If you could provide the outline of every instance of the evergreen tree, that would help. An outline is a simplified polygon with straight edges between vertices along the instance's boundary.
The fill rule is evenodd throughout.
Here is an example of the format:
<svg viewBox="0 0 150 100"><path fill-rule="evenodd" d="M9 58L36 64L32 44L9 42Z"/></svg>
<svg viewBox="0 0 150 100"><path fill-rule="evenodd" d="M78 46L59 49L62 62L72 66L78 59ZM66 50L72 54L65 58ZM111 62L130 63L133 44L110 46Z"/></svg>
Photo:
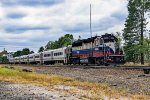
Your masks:
<svg viewBox="0 0 150 100"><path fill-rule="evenodd" d="M124 32L123 36L125 41L125 46L124 51L125 49L126 57L127 61L131 61L135 62L135 59L139 58L139 54L140 56L141 65L142 64L144 64L144 50L146 50L142 48L144 48L144 36L143 34L145 30L146 26L146 22L145 13L147 13L150 9L150 1L148 0L129 0L128 6L128 10L129 14L127 19L126 20L125 25Z"/></svg>

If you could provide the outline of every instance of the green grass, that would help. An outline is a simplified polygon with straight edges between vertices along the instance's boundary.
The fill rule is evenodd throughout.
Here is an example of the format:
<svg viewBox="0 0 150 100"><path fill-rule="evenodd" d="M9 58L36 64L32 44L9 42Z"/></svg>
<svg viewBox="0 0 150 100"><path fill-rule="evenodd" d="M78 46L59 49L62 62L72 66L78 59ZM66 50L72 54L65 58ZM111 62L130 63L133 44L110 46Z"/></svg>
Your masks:
<svg viewBox="0 0 150 100"><path fill-rule="evenodd" d="M112 98L128 97L132 98L136 100L141 100L142 97L142 100L146 100L148 98L145 96L137 95L133 95L129 94L125 91L121 90L116 90L109 87L105 84L93 83L87 82L83 82L70 78L67 77L50 75L40 74L34 72L28 73L30 72L23 72L20 70L16 69L0 68L0 80L2 81L6 81L14 83L25 84L31 84L41 86L45 86L49 88L49 89L53 89L54 86L61 85L74 87L74 89L70 91L67 92L70 93L77 93L77 91L80 91L79 94L80 95L83 97L90 98L88 99L98 100L103 97L106 96Z"/></svg>
<svg viewBox="0 0 150 100"><path fill-rule="evenodd" d="M19 72L19 70L14 70L6 68L0 68L0 75L10 75L8 76L13 75Z"/></svg>

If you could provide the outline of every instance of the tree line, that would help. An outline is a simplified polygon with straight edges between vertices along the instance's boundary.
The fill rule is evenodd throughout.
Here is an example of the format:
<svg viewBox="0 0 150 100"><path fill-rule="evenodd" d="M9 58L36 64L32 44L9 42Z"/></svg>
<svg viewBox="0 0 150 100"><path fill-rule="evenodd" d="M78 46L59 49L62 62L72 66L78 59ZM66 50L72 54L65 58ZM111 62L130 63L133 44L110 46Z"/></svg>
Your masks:
<svg viewBox="0 0 150 100"><path fill-rule="evenodd" d="M38 52L42 52L50 49L55 49L67 46L72 44L72 42L74 39L72 34L67 34L63 36L58 39L59 40L53 41L49 41L46 45L45 47L41 46L38 51ZM24 49L16 51L15 53L14 51L13 57L22 56L22 55L26 55L34 53L34 51L30 51L30 49L28 48L24 48Z"/></svg>
<svg viewBox="0 0 150 100"><path fill-rule="evenodd" d="M16 51L15 53L14 51L13 57L22 56L22 55L26 55L34 53L34 51L32 51L28 48L24 48L24 49Z"/></svg>
<svg viewBox="0 0 150 100"><path fill-rule="evenodd" d="M58 39L59 40L54 41L50 41L46 44L45 49L42 45L39 49L38 52L46 51L47 50L51 49L55 49L63 47L65 47L72 44L72 42L74 39L73 35L71 34L67 34L63 36Z"/></svg>
<svg viewBox="0 0 150 100"><path fill-rule="evenodd" d="M150 59L150 39L143 33L150 32L146 29L146 25L148 24L146 16L150 11L150 0L128 0L128 16L125 23L125 27L123 31L123 38L125 42L124 47L125 54L126 60L126 61L131 62L139 63L144 64L145 61L149 61Z"/></svg>

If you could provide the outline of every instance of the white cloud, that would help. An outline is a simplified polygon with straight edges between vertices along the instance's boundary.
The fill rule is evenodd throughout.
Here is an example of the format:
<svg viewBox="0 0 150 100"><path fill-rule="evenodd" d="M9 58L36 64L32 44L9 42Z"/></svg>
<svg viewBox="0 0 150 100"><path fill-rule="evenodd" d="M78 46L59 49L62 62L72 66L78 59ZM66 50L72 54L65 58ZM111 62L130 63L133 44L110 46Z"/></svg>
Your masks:
<svg viewBox="0 0 150 100"><path fill-rule="evenodd" d="M115 32L120 31L122 30L124 26L124 22L125 18L123 17L127 15L127 10L126 6L127 2L126 0L67 0L63 3L61 3L49 6L31 6L23 5L7 6L0 4L0 39L6 40L2 42L12 43L11 44L11 46L15 49L12 50L17 50L17 48L14 48L17 44L18 49L19 47L20 43L25 43L30 45L28 46L34 45L30 48L35 48L33 49L37 51L38 47L42 45L46 44L46 41L58 39L61 36L67 33L72 33L77 39L80 34L82 37L86 37L90 36L89 32L89 11L90 1L92 5L92 20L93 32L99 34L109 32ZM45 30L33 30L19 31L15 31L9 32L5 30L13 27L15 30L16 26L17 28L24 27L49 27L49 29ZM20 18L8 18L8 14L12 14L15 13L23 14L26 15ZM65 31L65 28L71 28L76 30L74 32L70 31ZM113 17L112 14L118 14L121 16L117 17ZM102 20L108 20L113 20L111 21L106 23ZM77 28L83 29L83 31L79 32ZM13 41L17 39L18 41L13 44ZM29 45L24 45L26 46L20 46L22 48L27 46ZM81 27L77 27L80 23ZM105 27L102 31L101 27ZM124 18L120 20L120 17ZM35 41L37 45L35 47Z"/></svg>

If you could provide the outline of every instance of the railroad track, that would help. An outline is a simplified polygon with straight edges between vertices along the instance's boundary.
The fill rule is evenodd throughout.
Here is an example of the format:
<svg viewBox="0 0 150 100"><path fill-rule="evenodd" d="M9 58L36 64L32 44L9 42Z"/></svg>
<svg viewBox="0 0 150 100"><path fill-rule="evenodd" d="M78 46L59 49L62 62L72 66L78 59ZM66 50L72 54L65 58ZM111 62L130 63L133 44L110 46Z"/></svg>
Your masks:
<svg viewBox="0 0 150 100"><path fill-rule="evenodd" d="M89 66L81 65L83 66L79 65L24 65L20 64L22 65L17 64L16 66L24 66L28 67L26 66L31 67L44 67L42 68L46 67L50 67L48 68L53 67L59 67L70 68L74 68L89 69L115 69L130 70L137 70L150 69L150 66L119 66L115 65L111 66L102 66L88 65Z"/></svg>

